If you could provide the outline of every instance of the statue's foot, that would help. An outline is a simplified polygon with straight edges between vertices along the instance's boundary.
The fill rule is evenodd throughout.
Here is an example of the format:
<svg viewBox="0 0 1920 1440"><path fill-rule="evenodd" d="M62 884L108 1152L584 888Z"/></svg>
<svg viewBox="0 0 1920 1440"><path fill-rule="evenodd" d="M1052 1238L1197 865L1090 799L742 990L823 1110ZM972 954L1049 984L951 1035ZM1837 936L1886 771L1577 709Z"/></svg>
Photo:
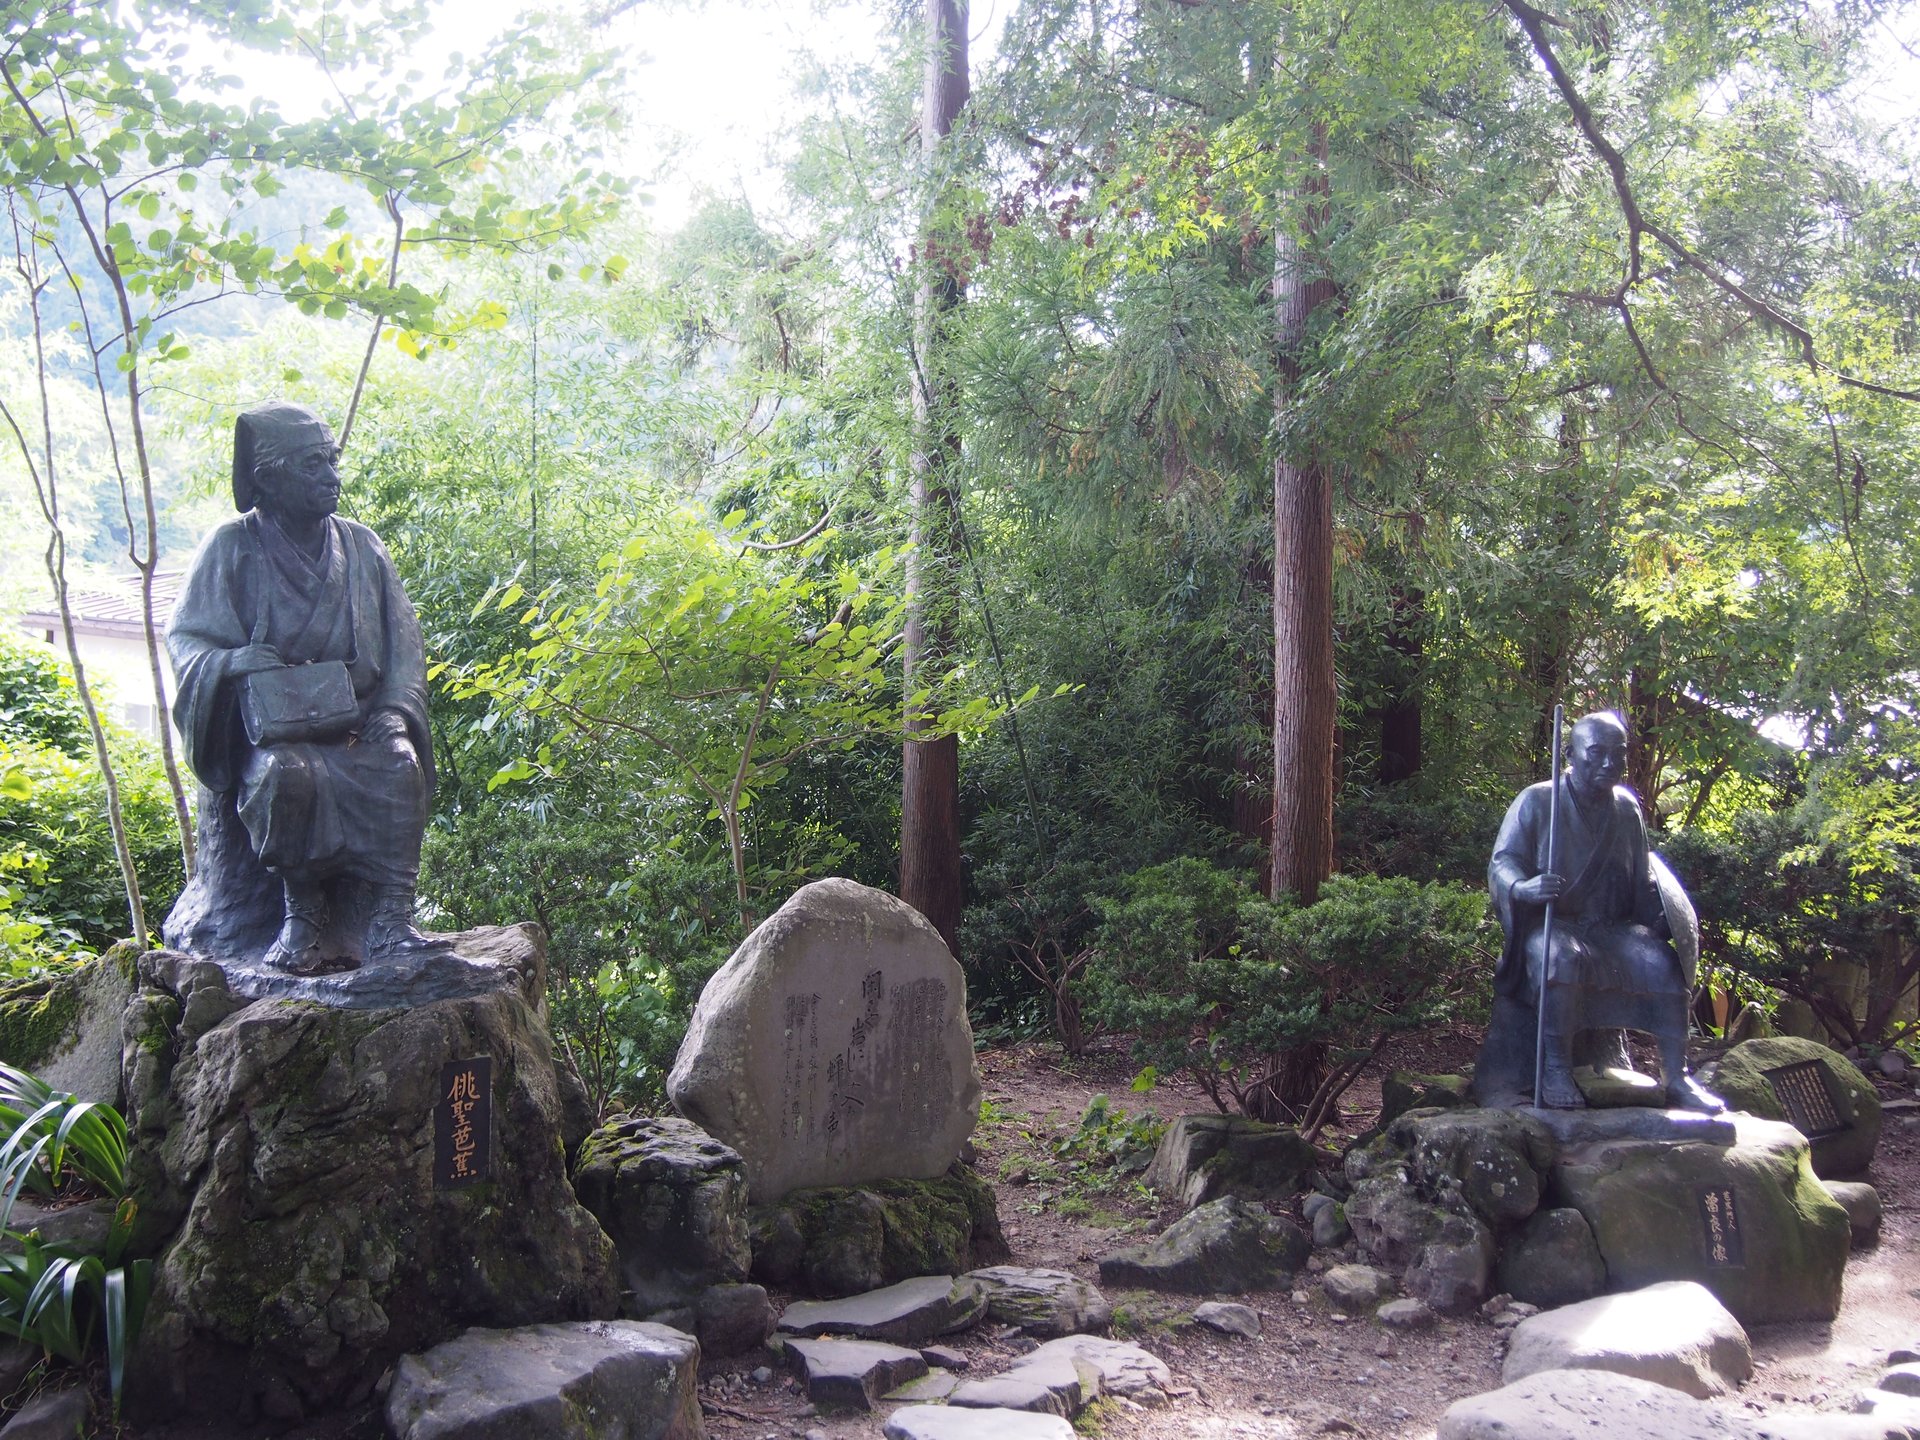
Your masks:
<svg viewBox="0 0 1920 1440"><path fill-rule="evenodd" d="M365 950L365 967L401 964L418 961L434 955L452 953L452 943L444 939L425 935L408 921L383 921L377 918L369 926Z"/></svg>
<svg viewBox="0 0 1920 1440"><path fill-rule="evenodd" d="M1724 1112L1727 1108L1725 1102L1702 1087L1690 1076L1684 1076L1679 1080L1669 1084L1666 1091L1668 1104L1673 1108L1716 1114Z"/></svg>
<svg viewBox="0 0 1920 1440"><path fill-rule="evenodd" d="M326 966L321 948L319 927L312 920L296 915L289 915L263 958L267 967L298 975L318 974Z"/></svg>
<svg viewBox="0 0 1920 1440"><path fill-rule="evenodd" d="M1548 1068L1542 1078L1539 1102L1544 1108L1561 1109L1575 1109L1586 1108L1586 1100L1569 1070Z"/></svg>

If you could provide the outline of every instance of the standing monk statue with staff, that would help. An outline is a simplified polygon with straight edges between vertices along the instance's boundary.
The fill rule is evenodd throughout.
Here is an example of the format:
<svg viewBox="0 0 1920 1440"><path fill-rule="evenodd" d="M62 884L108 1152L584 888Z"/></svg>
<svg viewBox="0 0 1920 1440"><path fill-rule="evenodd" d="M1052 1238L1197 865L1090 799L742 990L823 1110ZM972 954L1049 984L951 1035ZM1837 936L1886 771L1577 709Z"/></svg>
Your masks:
<svg viewBox="0 0 1920 1440"><path fill-rule="evenodd" d="M237 417L232 475L237 516L212 531L195 556L166 633L177 686L173 712L189 764L199 780L200 867L164 926L169 947L299 973L407 962L451 948L418 932L412 920L421 845L434 780L420 627L386 550L370 529L337 516L340 451L325 421L304 406L273 401Z"/></svg>
<svg viewBox="0 0 1920 1440"><path fill-rule="evenodd" d="M1536 1044L1541 1052L1539 1105L1574 1109L1587 1103L1574 1077L1574 1045L1581 1031L1635 1029L1652 1035L1658 1046L1667 1105L1714 1112L1725 1106L1686 1075L1685 1060L1689 1005L1698 956L1698 921L1681 885L1648 843L1644 821L1634 795L1619 783L1626 768L1627 731L1616 714L1589 713L1572 726L1566 770L1516 796L1503 821L1489 865L1489 887L1507 939L1496 975L1494 1014L1475 1074L1475 1092L1483 1103L1525 1103L1533 1091Z"/></svg>

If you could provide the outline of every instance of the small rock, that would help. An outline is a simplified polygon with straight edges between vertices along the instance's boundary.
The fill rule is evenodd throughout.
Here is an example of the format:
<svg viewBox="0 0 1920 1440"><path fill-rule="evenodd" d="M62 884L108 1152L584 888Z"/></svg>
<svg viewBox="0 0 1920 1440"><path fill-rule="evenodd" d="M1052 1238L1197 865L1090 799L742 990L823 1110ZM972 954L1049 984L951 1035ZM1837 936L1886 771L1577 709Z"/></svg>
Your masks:
<svg viewBox="0 0 1920 1440"><path fill-rule="evenodd" d="M1390 1301L1380 1306L1376 1312L1376 1319L1381 1323L1395 1328L1411 1330L1423 1330L1431 1328L1438 1323L1439 1316L1432 1308L1420 1300L1409 1298L1403 1298ZM1391 1354L1391 1349L1382 1349L1381 1354Z"/></svg>
<svg viewBox="0 0 1920 1440"><path fill-rule="evenodd" d="M1822 1181L1823 1188L1846 1210L1849 1223L1851 1249L1857 1250L1870 1247L1878 1243L1882 1217L1882 1201L1874 1185L1860 1182Z"/></svg>
<svg viewBox="0 0 1920 1440"><path fill-rule="evenodd" d="M1305 1220L1311 1223L1319 1212L1326 1207L1337 1203L1332 1197L1322 1192L1316 1191L1307 1195L1302 1203L1302 1213Z"/></svg>
<svg viewBox="0 0 1920 1440"><path fill-rule="evenodd" d="M83 1388L41 1392L21 1408L0 1432L14 1440L75 1440L87 1431L91 1410L89 1396Z"/></svg>
<svg viewBox="0 0 1920 1440"><path fill-rule="evenodd" d="M700 1342L702 1358L716 1358L744 1354L763 1345L774 1328L774 1314L766 1290L758 1284L716 1284L695 1296L693 1332Z"/></svg>
<svg viewBox="0 0 1920 1440"><path fill-rule="evenodd" d="M1353 1235L1343 1207L1337 1203L1319 1209L1312 1222L1312 1242L1318 1248L1332 1248L1343 1244Z"/></svg>
<svg viewBox="0 0 1920 1440"><path fill-rule="evenodd" d="M964 1372L970 1367L970 1358L963 1352L950 1347L933 1345L921 1347L920 1353L930 1366L956 1372Z"/></svg>
<svg viewBox="0 0 1920 1440"><path fill-rule="evenodd" d="M1920 1397L1920 1363L1908 1362L1893 1367L1882 1377L1878 1388L1896 1394L1911 1397Z"/></svg>
<svg viewBox="0 0 1920 1440"><path fill-rule="evenodd" d="M751 1377L755 1383L764 1384L770 1382L773 1377L773 1372L771 1368L763 1365L755 1368L751 1373Z"/></svg>
<svg viewBox="0 0 1920 1440"><path fill-rule="evenodd" d="M1358 1313L1376 1306L1396 1289L1394 1279L1384 1271L1366 1265L1341 1265L1328 1270L1322 1277L1322 1288L1328 1299L1339 1310L1349 1313Z"/></svg>
<svg viewBox="0 0 1920 1440"><path fill-rule="evenodd" d="M1250 1306L1228 1302L1205 1302L1194 1310L1193 1317L1196 1322L1213 1330L1251 1340L1259 1338L1262 1332L1259 1315Z"/></svg>

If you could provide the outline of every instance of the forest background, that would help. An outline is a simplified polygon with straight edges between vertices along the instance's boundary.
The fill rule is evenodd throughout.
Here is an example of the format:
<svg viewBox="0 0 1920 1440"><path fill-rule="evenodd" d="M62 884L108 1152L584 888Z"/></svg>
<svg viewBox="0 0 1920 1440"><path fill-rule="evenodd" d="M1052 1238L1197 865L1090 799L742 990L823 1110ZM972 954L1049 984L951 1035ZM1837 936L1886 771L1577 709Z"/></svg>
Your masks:
<svg viewBox="0 0 1920 1440"><path fill-rule="evenodd" d="M1530 5L1522 0L1017 0L988 18L940 0L873 10L874 51L791 59L780 188L699 194L677 226L650 224L628 124L652 5L611 4L522 18L468 57L428 38L430 9L380 0L20 0L0 20L0 383L5 589L17 609L92 576L178 570L225 504L233 414L278 394L328 415L346 445L344 510L384 536L424 622L441 777L420 894L434 926L538 920L551 934L555 1030L600 1099L653 1102L703 977L798 883L836 873L907 895L956 945L987 1034L1050 1029L1073 1051L1101 1026L1135 1034L1143 1062L1190 1068L1223 1104L1316 1124L1355 1069L1402 1028L1475 1015L1492 965L1481 875L1502 805L1546 769L1552 707L1619 709L1633 727L1630 780L1704 916L1703 1022L1792 1000L1841 1042L1874 1047L1909 1033L1920 958L1916 521L1920 521L1920 201L1913 164L1913 15L1869 0ZM0 647L0 935L9 969L32 977L158 927L191 857L190 786L170 754L95 721L84 681L12 637ZM304 115L262 96L295 66L332 97Z"/></svg>

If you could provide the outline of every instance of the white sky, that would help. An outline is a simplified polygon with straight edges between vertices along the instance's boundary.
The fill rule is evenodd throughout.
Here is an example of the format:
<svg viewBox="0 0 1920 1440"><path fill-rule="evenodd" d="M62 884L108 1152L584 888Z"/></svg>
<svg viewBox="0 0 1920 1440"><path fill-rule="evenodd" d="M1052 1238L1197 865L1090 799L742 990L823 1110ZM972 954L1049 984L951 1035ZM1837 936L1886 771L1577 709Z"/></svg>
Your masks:
<svg viewBox="0 0 1920 1440"><path fill-rule="evenodd" d="M745 192L757 208L781 207L780 136L796 115L805 56L860 59L876 56L900 0L642 0L603 29L598 42L621 53L633 98L630 147L625 157L611 157L611 167L650 182L652 224L663 232L675 229L692 213L700 194ZM528 5L525 0L436 0L436 31L412 58L412 66L429 78L420 88L430 89L454 50L474 55ZM295 118L319 114L332 93L315 68L299 59L246 53L223 56L223 69L247 77L246 93L271 95L283 113ZM1007 9L1007 0L974 0L971 28L975 68L989 60ZM584 0L559 0L547 9L581 14ZM656 180L668 156L672 171Z"/></svg>

